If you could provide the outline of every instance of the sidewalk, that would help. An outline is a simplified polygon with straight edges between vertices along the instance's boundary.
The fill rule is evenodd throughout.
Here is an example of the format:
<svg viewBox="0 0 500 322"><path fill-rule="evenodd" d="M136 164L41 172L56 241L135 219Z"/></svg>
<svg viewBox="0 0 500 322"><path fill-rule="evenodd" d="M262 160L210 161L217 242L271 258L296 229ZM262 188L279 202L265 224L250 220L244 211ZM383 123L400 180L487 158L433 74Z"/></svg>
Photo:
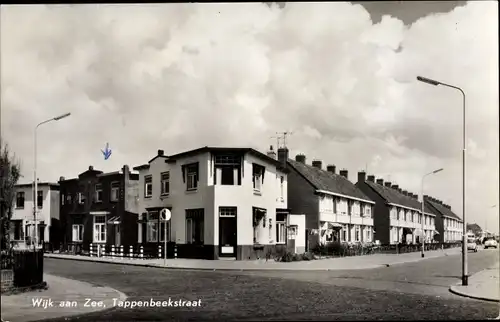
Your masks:
<svg viewBox="0 0 500 322"><path fill-rule="evenodd" d="M500 302L499 268L497 263L496 267L486 269L475 274L469 277L468 286L462 286L461 283L454 285L450 286L450 292L462 296L482 300Z"/></svg>
<svg viewBox="0 0 500 322"><path fill-rule="evenodd" d="M425 252L425 258L421 258L420 252L401 254L379 254L338 258L322 259L310 261L290 262L277 262L273 260L266 261L262 260L245 261L225 260L179 259L167 259L167 263L166 268L175 269L218 270L325 270L338 270L369 269L383 267L412 262L439 257L460 254L461 252L460 248ZM163 259L140 259L118 258L102 258L74 255L52 254L45 254L45 257L50 258L99 262L116 264L155 267L165 267Z"/></svg>
<svg viewBox="0 0 500 322"><path fill-rule="evenodd" d="M3 321L18 322L25 322L53 318L84 314L108 309L113 307L113 299L125 300L127 296L118 291L108 287L98 287L91 284L46 274L44 274L44 279L48 285L48 290L36 291L12 295L1 296L1 317ZM102 307L86 307L86 298L90 298L94 301L103 301ZM37 300L53 300L53 307L43 308L44 301L38 306L33 303ZM60 301L73 301L73 307L59 307Z"/></svg>

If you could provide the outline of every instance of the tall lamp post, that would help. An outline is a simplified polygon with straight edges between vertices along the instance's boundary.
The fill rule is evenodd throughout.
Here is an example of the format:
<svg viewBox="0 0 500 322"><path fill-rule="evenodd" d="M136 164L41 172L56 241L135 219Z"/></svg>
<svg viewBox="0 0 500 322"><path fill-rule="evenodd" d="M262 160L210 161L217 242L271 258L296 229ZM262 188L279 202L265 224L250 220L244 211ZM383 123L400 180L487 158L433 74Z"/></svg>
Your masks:
<svg viewBox="0 0 500 322"><path fill-rule="evenodd" d="M40 126L44 124L48 123L52 121L58 121L71 115L71 113L67 113L62 115L49 119L40 123L35 127L34 136L34 181L33 179L34 185L34 208L33 212L35 229L34 234L34 245L35 251L38 241L38 225L37 221L38 201L38 197L37 168L37 131Z"/></svg>
<svg viewBox="0 0 500 322"><path fill-rule="evenodd" d="M467 255L467 232L466 225L467 227L466 214L466 148L466 96L463 90L459 87L437 81L420 76L417 76L417 80L428 84L436 86L440 85L454 89L460 91L463 97L463 132L462 175L462 195L463 225L462 234L463 232L462 241L462 285L467 287L468 283L468 278Z"/></svg>
<svg viewBox="0 0 500 322"><path fill-rule="evenodd" d="M425 216L424 209L424 202L425 204L424 197L424 180L427 176L441 172L444 168L440 168L424 175L422 178L421 185L421 208L422 218L421 223L422 237L423 235L422 239L421 258L425 257L424 252L425 239L424 226L424 220Z"/></svg>

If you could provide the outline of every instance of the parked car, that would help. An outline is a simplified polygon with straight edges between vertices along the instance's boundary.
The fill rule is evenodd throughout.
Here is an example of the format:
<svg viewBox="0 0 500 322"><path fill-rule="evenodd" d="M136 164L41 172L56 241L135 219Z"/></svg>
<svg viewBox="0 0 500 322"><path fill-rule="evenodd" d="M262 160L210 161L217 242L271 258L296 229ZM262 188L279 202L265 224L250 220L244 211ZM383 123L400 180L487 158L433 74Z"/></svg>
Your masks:
<svg viewBox="0 0 500 322"><path fill-rule="evenodd" d="M475 239L471 238L470 237L467 241L467 250L471 250L475 252L479 251L478 250L478 246Z"/></svg>
<svg viewBox="0 0 500 322"><path fill-rule="evenodd" d="M498 246L498 243L494 238L490 237L491 238L487 238L484 243L484 248L486 249L491 248L495 248L495 250Z"/></svg>

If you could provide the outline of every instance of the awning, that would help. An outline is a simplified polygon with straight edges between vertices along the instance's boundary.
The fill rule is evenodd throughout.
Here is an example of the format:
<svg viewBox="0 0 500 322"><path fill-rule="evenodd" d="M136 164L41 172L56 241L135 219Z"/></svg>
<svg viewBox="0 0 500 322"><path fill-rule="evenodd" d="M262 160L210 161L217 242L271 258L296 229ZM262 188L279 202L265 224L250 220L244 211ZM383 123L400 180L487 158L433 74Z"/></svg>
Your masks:
<svg viewBox="0 0 500 322"><path fill-rule="evenodd" d="M434 231L434 235L439 235L439 232L438 231Z"/></svg>
<svg viewBox="0 0 500 322"><path fill-rule="evenodd" d="M92 211L88 214L93 215L98 215L96 216L103 215L108 215L111 213L107 211Z"/></svg>
<svg viewBox="0 0 500 322"><path fill-rule="evenodd" d="M337 223L330 223L329 221L328 225L328 229L338 229L344 227L341 224Z"/></svg>
<svg viewBox="0 0 500 322"><path fill-rule="evenodd" d="M121 222L120 217L118 216L113 216L115 217L111 217L107 222L109 224L120 224Z"/></svg>

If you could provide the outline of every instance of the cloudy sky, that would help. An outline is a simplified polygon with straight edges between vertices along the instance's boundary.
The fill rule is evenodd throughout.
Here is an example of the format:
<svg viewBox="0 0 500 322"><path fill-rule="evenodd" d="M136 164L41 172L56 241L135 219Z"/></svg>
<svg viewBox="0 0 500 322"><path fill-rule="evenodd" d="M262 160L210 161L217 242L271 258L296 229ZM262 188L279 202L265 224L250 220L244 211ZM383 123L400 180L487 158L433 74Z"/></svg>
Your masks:
<svg viewBox="0 0 500 322"><path fill-rule="evenodd" d="M421 75L460 86L467 92L468 181L467 185L469 222L488 223L488 228L498 227L498 210L490 207L498 202L498 5L496 1L473 1L438 10L428 3L368 3L363 5L347 3L289 3L284 6L260 4L204 4L1 6L1 133L23 164L24 183L32 180L33 154L33 128L41 121L68 112L72 113L71 117L39 127L38 175L41 181L57 181L59 176L74 177L91 165L104 171L113 171L125 164L134 166L145 163L161 149L170 154L206 145L223 146L252 146L264 152L274 141L276 131L293 131L287 142L292 156L304 152L309 163L316 158L349 170L349 178L355 182L357 171L366 168L369 173L393 182L414 193L419 193L422 175L437 168L446 170L427 179L426 192L448 203L461 215L462 98L459 92L440 86L436 87L417 82L416 76ZM108 141L113 152L111 158L105 162L100 151Z"/></svg>

